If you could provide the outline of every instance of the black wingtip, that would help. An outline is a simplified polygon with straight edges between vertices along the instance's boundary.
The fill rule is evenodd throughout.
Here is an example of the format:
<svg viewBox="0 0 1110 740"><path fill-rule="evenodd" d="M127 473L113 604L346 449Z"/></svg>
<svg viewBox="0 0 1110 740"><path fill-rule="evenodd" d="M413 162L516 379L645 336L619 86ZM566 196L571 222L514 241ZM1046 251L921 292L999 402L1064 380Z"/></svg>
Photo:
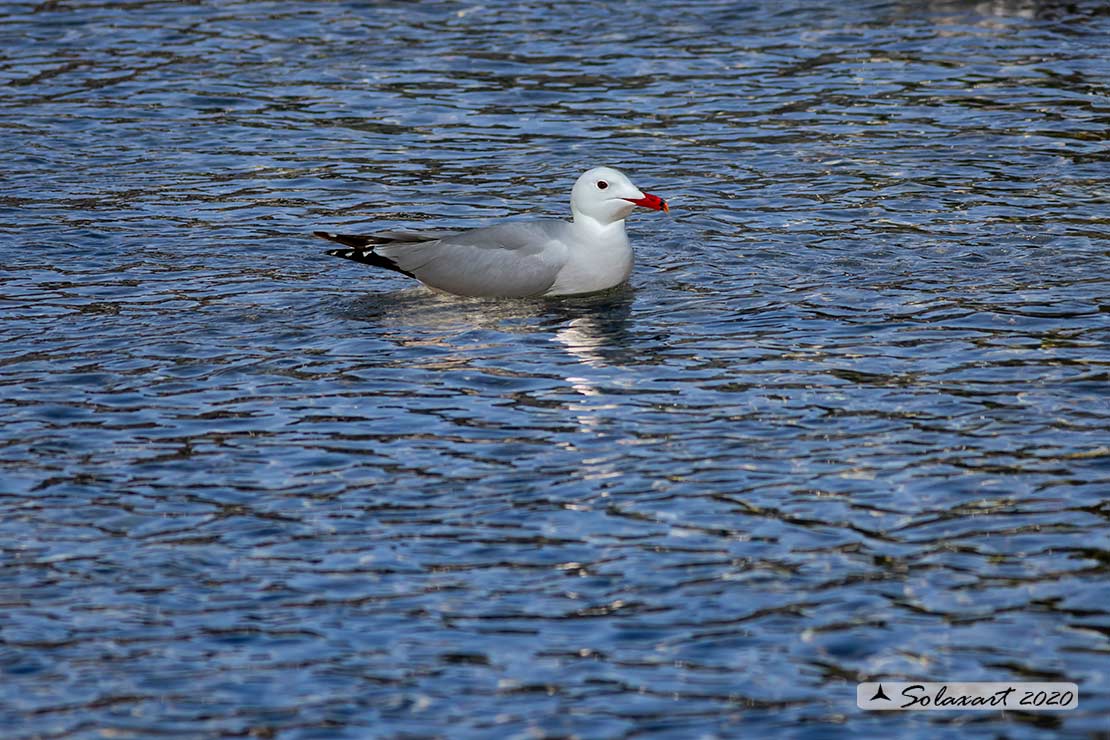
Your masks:
<svg viewBox="0 0 1110 740"><path fill-rule="evenodd" d="M374 252L372 248L357 247L326 250L325 254L393 271L415 278L414 274L403 269L390 259Z"/></svg>
<svg viewBox="0 0 1110 740"><path fill-rule="evenodd" d="M376 243L374 237L363 235L343 234L331 232L319 231L313 231L315 236L339 243L345 246L357 249L373 248L370 246Z"/></svg>

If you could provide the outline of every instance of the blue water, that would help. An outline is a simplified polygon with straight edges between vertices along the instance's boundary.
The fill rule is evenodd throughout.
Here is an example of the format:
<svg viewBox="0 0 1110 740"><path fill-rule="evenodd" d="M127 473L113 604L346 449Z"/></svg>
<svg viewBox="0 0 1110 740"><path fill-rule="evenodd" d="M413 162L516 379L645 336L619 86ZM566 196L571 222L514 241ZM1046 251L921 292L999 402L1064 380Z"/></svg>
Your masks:
<svg viewBox="0 0 1110 740"><path fill-rule="evenodd" d="M953 737L1089 737L1110 728L1110 10L1101 2L607 3L86 2L0 4L0 719L4 737L518 738ZM672 217L639 212L628 224L639 262L628 286L599 296L533 301L472 301L431 294L402 276L327 257L310 231L483 225L499 218L565 215L574 178L596 164L614 165L672 204ZM1080 708L1067 713L864 713L854 706L860 680L1075 681Z"/></svg>

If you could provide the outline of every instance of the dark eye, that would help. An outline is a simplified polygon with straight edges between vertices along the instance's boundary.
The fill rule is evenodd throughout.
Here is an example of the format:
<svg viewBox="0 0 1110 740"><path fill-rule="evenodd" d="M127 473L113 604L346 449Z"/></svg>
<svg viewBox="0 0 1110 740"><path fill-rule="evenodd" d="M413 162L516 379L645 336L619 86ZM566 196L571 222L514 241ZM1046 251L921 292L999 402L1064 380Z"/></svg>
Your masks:
<svg viewBox="0 0 1110 740"><path fill-rule="evenodd" d="M607 189L608 185L609 186L607 182L603 180L599 180L596 184L598 188L602 190Z"/></svg>

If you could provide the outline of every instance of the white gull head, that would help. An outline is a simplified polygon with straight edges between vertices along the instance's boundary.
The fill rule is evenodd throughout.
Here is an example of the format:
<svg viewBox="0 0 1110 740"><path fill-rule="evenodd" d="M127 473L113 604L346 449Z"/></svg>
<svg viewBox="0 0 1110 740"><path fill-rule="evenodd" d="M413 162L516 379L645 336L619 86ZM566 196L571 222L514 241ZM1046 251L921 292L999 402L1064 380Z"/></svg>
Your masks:
<svg viewBox="0 0 1110 740"><path fill-rule="evenodd" d="M602 227L624 220L636 206L665 211L669 210L666 202L657 196L644 193L638 188L620 171L609 167L597 167L587 171L579 177L572 190L571 207L575 222L580 222L584 219L592 220Z"/></svg>

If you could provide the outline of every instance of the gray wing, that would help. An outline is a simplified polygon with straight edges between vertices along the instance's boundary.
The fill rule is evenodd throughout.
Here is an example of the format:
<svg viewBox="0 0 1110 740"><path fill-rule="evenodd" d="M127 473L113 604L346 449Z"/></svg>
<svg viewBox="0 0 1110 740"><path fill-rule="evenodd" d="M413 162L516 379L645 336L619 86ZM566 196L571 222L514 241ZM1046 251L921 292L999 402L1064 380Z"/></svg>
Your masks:
<svg viewBox="0 0 1110 740"><path fill-rule="evenodd" d="M394 241L374 247L374 252L390 260L402 271L412 275L431 287L460 295L494 297L523 297L543 294L554 282L557 274L566 262L568 250L563 239L568 224L560 221L537 221L504 224L475 230L456 233L430 241Z"/></svg>

